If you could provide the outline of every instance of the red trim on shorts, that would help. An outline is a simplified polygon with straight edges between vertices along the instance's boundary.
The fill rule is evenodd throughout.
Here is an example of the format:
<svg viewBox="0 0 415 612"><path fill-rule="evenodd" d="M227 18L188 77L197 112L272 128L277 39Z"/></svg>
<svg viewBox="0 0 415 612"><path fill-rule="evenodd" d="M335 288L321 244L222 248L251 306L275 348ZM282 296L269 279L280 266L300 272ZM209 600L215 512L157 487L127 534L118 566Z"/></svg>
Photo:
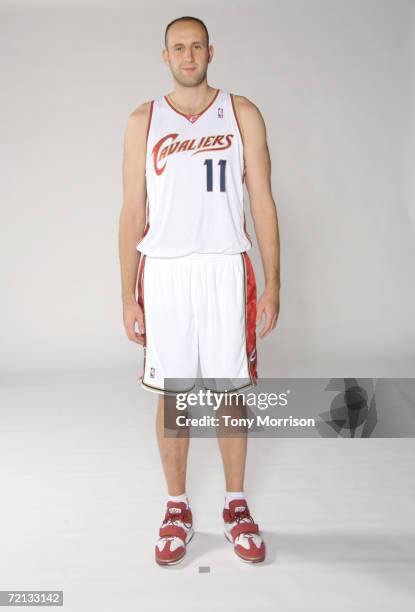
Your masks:
<svg viewBox="0 0 415 612"><path fill-rule="evenodd" d="M137 300L138 304L141 308L143 313L144 323L144 343L143 347L144 351L143 366L142 373L138 380L142 381L143 379L145 370L146 358L146 348L147 344L145 322L144 297L144 286L143 279L146 256L147 255L141 254L139 261L138 278L137 282L138 290Z"/></svg>
<svg viewBox="0 0 415 612"><path fill-rule="evenodd" d="M256 283L254 270L250 259L246 251L241 253L244 265L245 277L245 324L246 346L248 369L249 375L252 383L256 385L257 377L257 361L256 338L256 315L257 311L256 304Z"/></svg>

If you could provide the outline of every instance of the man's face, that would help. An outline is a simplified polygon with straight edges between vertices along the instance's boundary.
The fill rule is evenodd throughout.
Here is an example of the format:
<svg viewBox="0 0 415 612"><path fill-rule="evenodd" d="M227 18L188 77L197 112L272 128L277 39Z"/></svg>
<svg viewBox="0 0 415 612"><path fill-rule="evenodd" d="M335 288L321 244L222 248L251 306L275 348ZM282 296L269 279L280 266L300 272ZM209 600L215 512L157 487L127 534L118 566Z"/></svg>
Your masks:
<svg viewBox="0 0 415 612"><path fill-rule="evenodd" d="M169 28L167 36L167 49L163 49L163 58L166 64L169 66L175 80L181 85L186 87L190 87L198 85L206 78L207 66L213 55L213 47L206 44L206 36L203 27L196 22L188 21L190 22L178 22L174 24Z"/></svg>

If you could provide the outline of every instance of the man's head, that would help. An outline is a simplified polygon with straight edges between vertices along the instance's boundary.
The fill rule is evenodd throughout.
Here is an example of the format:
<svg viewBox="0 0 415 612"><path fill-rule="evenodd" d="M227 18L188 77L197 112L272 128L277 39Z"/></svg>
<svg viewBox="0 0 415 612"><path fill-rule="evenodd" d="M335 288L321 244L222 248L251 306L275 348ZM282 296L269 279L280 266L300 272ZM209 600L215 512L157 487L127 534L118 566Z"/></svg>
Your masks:
<svg viewBox="0 0 415 612"><path fill-rule="evenodd" d="M174 20L167 25L165 33L165 48L162 53L164 62L169 66L175 80L180 84L187 87L191 87L200 84L206 77L207 67L213 56L213 48L209 43L209 35L206 26L201 20L190 16L186 16Z"/></svg>

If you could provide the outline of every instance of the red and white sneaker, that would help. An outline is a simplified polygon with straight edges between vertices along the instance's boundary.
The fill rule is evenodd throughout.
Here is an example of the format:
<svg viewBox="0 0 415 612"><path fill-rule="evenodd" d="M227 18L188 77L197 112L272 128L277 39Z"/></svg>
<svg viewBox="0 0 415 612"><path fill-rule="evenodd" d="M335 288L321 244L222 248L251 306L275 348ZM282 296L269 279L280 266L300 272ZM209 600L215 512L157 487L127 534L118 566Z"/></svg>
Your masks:
<svg viewBox="0 0 415 612"><path fill-rule="evenodd" d="M172 565L181 561L184 557L186 553L186 544L190 541L194 534L192 517L192 513L189 506L188 508L184 502L177 502L167 501L167 508L163 522L159 530L159 539L155 548L155 556L156 562L160 565Z"/></svg>
<svg viewBox="0 0 415 612"><path fill-rule="evenodd" d="M238 499L229 502L229 509L223 508L223 515L225 530L225 536L234 546L234 550L236 555L246 562L254 563L263 561L265 558L265 545L261 538L258 525L251 516L247 503L245 499Z"/></svg>

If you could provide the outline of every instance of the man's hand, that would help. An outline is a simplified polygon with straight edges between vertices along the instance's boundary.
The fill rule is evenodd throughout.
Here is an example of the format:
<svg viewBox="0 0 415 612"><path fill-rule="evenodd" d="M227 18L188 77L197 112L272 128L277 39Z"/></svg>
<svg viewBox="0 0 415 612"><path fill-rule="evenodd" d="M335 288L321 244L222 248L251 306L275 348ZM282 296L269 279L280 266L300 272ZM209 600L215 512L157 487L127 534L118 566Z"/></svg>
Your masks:
<svg viewBox="0 0 415 612"><path fill-rule="evenodd" d="M265 320L264 325L260 333L260 338L265 337L269 332L275 328L279 313L280 306L279 301L279 289L267 287L264 291L257 304L257 309L256 326L260 323L263 314L265 314Z"/></svg>
<svg viewBox="0 0 415 612"><path fill-rule="evenodd" d="M123 317L125 330L127 335L130 340L139 344L144 345L145 333L143 311L135 299L131 298L131 299L123 301ZM136 321L138 325L139 333L135 331L135 325Z"/></svg>

